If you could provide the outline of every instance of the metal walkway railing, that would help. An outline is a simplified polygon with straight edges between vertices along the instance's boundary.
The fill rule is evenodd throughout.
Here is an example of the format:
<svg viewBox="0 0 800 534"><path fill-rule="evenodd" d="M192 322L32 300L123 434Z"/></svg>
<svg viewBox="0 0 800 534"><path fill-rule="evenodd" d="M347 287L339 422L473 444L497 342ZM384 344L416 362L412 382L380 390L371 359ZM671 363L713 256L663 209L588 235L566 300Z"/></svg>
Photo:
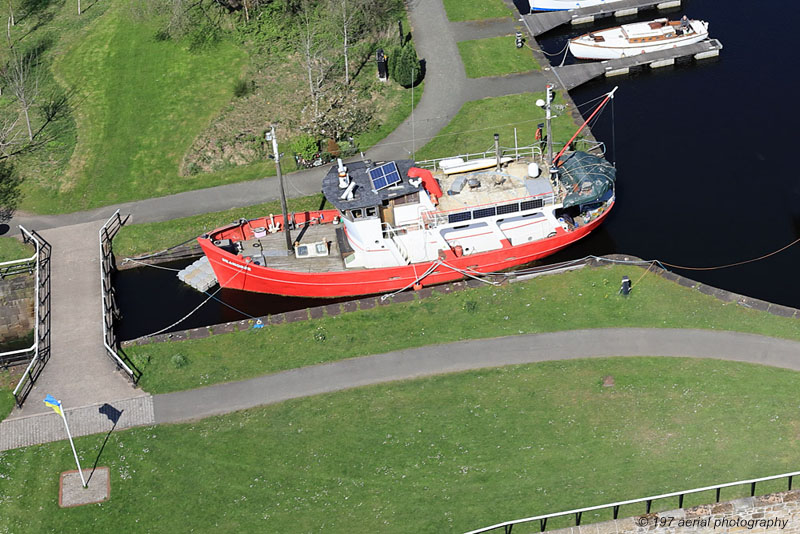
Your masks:
<svg viewBox="0 0 800 534"><path fill-rule="evenodd" d="M508 521L468 532L465 534L479 534L503 529L504 534L511 534L514 525L529 523L538 521L541 533L545 531L548 519L567 516L575 516L575 526L580 526L583 513L604 510L612 510L613 519L617 519L620 507L626 505L645 503L645 513L649 514L654 501L678 497L677 508L683 508L684 496L709 491L715 491L715 502L719 503L722 488L750 485L750 496L755 496L757 483L787 478L788 484L788 491L792 489L793 477L800 475L800 471L754 479L739 481L652 496L584 508Z"/></svg>
<svg viewBox="0 0 800 534"><path fill-rule="evenodd" d="M117 341L113 326L114 320L120 318L119 310L117 306L111 276L114 269L113 248L113 238L126 222L121 219L119 210L116 211L101 228L99 232L100 260L100 274L103 340L105 350L120 370L124 372L135 385L141 376L141 372L135 367L128 357L117 350Z"/></svg>
<svg viewBox="0 0 800 534"><path fill-rule="evenodd" d="M21 408L36 380L41 373L50 356L50 264L51 248L50 244L34 231L30 231L19 225L25 242L33 242L35 246L35 254L30 258L0 264L8 269L6 275L34 270L35 274L34 305L34 338L31 347L0 354L0 362L6 365L21 362L30 358L30 362L13 392L17 406ZM14 271L13 265L28 265L28 269L21 271Z"/></svg>

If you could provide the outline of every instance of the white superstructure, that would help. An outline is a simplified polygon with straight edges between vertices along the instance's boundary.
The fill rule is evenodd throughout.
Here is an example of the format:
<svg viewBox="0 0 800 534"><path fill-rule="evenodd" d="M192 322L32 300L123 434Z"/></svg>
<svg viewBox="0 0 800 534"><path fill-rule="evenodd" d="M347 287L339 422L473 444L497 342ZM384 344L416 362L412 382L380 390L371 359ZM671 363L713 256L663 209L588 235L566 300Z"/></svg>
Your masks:
<svg viewBox="0 0 800 534"><path fill-rule="evenodd" d="M708 38L708 23L700 20L691 20L671 21L664 18L648 22L639 22L588 33L573 39L569 43L570 52L578 59L597 59L601 60L622 58L655 51L666 50L699 42Z"/></svg>

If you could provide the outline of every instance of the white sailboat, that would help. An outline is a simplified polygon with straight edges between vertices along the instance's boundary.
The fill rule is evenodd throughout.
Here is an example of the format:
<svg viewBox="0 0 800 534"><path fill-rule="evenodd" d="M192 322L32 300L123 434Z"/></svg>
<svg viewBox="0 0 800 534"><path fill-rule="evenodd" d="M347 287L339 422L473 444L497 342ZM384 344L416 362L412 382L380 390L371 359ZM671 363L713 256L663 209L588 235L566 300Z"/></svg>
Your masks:
<svg viewBox="0 0 800 534"><path fill-rule="evenodd" d="M639 22L588 33L569 41L569 50L576 58L601 60L622 58L650 52L670 49L699 42L708 38L708 23L700 20L690 20L685 17L679 21L669 21L666 17L648 22Z"/></svg>

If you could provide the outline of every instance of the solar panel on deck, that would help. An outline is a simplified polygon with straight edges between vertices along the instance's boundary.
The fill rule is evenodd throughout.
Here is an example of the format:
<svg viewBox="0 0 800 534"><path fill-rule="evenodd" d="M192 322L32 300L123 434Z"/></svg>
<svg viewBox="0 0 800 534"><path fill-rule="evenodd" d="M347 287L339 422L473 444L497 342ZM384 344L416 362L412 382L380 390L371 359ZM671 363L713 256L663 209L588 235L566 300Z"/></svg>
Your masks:
<svg viewBox="0 0 800 534"><path fill-rule="evenodd" d="M377 191L400 182L401 178L395 162L393 161L369 170L368 172L374 188Z"/></svg>

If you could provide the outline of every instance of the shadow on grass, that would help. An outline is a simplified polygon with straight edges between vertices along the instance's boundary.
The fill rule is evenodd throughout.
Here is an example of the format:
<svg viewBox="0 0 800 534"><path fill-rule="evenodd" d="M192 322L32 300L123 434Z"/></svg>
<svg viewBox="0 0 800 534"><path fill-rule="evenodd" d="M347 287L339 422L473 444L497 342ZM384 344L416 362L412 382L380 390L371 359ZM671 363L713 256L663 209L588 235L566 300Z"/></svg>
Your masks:
<svg viewBox="0 0 800 534"><path fill-rule="evenodd" d="M100 414L106 415L113 424L112 428L109 431L106 436L94 463L90 474L86 482L88 485L96 469L105 447L111 435L115 429L124 410L118 410L108 403L104 403L99 409Z"/></svg>

